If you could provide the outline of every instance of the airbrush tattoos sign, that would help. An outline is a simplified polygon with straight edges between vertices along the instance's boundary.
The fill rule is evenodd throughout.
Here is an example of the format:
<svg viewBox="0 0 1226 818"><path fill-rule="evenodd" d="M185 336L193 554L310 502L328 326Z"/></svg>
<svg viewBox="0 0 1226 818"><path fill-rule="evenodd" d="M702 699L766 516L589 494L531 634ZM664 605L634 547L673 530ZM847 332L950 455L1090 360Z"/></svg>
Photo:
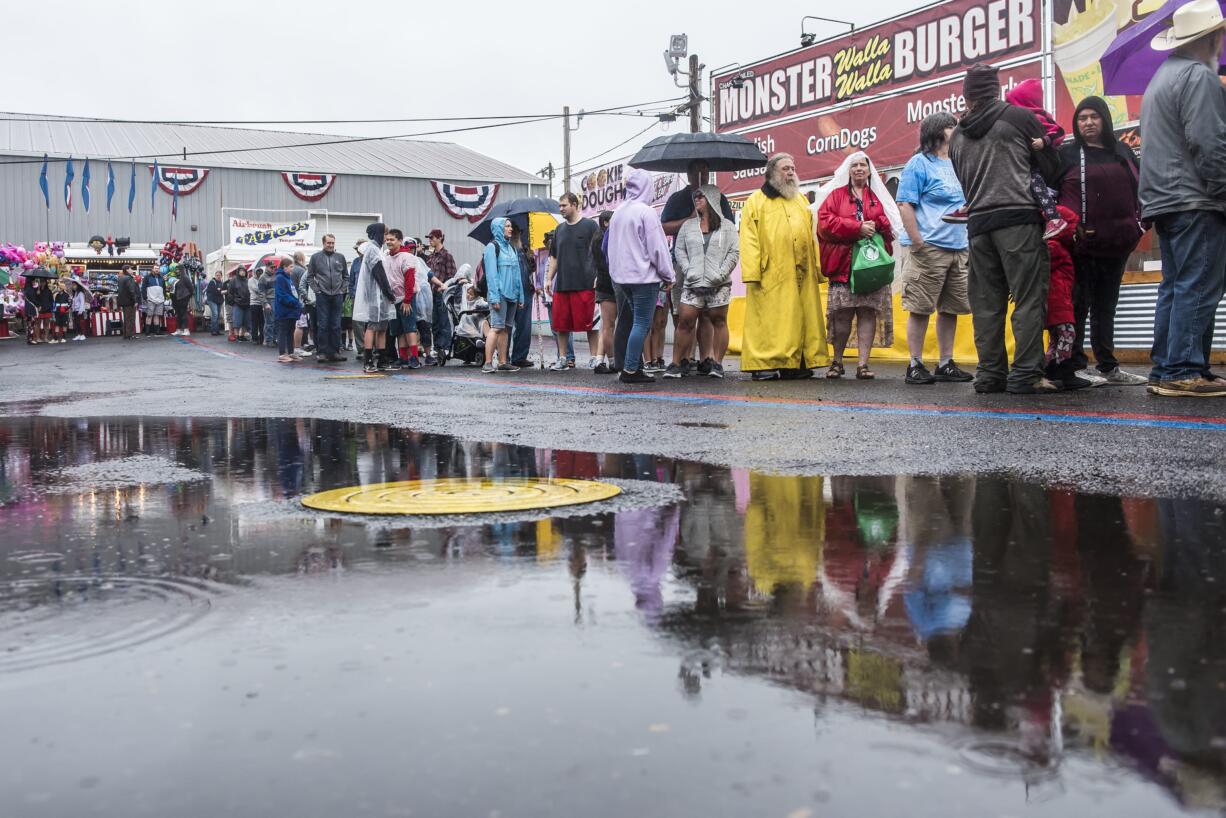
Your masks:
<svg viewBox="0 0 1226 818"><path fill-rule="evenodd" d="M1040 0L949 0L813 46L719 74L712 79L716 131L740 133L758 142L765 152L787 151L795 156L802 180L812 180L830 174L848 153L865 149L880 167L904 163L914 150L919 119L939 109L958 115L966 106L960 95L961 78L969 66L979 62L1008 63L1016 67L1002 72L1002 82L1038 77L1043 27ZM718 176L725 193L743 192L760 184L760 171Z"/></svg>

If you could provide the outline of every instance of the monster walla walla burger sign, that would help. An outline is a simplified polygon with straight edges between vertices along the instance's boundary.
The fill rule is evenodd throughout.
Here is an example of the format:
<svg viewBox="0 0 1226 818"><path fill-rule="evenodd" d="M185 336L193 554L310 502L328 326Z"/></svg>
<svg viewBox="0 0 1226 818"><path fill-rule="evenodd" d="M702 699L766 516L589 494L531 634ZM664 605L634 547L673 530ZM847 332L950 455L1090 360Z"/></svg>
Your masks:
<svg viewBox="0 0 1226 818"><path fill-rule="evenodd" d="M785 151L794 155L801 180L813 180L831 175L847 154L864 149L879 167L902 165L915 150L919 120L939 109L959 114L965 107L960 84L967 67L980 61L1002 65L1001 79L1005 85L1040 76L1043 22L1040 0L948 0L831 40L714 76L712 99L717 132L737 132L758 142L766 153ZM719 175L720 186L729 194L745 193L761 185L760 170Z"/></svg>

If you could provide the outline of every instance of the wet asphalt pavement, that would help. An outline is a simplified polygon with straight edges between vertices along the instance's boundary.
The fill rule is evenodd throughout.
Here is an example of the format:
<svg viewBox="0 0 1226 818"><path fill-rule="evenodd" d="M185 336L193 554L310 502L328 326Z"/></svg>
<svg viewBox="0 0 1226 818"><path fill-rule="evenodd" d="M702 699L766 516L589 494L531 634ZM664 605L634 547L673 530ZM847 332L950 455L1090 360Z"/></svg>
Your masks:
<svg viewBox="0 0 1226 818"><path fill-rule="evenodd" d="M3 815L483 816L669 815L1167 816L1226 809L1226 485L1222 465L1226 402L1156 400L1135 387L1030 399L974 396L968 387L905 388L895 367L874 384L684 380L632 391L587 372L485 376L455 368L374 379L329 379L354 368L275 365L265 351L196 338L0 349L0 703L0 802ZM395 479L471 476L608 479L623 487L623 497L567 512L434 520L354 518L303 509L302 494Z"/></svg>

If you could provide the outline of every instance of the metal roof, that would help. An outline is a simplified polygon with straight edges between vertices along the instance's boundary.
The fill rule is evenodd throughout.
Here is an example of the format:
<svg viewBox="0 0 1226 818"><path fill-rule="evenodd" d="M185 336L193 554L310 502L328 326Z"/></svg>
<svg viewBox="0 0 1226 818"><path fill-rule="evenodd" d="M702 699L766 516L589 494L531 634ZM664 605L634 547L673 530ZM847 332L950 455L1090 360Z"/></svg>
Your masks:
<svg viewBox="0 0 1226 818"><path fill-rule="evenodd" d="M195 125L133 123L20 113L0 113L0 154L20 156L104 159L135 157L140 161L158 156L162 164L184 163L202 167L329 173L434 179L448 181L541 183L539 177L454 143L400 139L383 139L328 145L310 144L348 138L344 136ZM185 147L188 153L187 160L181 158Z"/></svg>

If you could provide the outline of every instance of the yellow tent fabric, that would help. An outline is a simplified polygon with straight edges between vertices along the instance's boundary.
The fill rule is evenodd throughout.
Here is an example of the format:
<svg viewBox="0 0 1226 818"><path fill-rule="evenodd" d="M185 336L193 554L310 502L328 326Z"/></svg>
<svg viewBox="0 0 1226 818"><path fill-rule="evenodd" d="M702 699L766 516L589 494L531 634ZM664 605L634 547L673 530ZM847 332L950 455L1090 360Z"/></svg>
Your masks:
<svg viewBox="0 0 1226 818"><path fill-rule="evenodd" d="M906 324L910 314L902 308L900 293L893 293L895 340L891 348L873 348L871 359L904 362L909 360L906 342ZM971 315L959 316L954 353L955 360L967 364L974 364L978 359L974 342ZM745 310L745 297L737 297L731 301L728 316L728 322L730 334L729 353L740 354ZM925 339L924 355L925 361L934 361L937 356L937 344L935 332L935 319L929 321L928 333ZM1007 322L1006 327L1006 349L1011 360L1015 349L1011 327ZM828 284L823 283L820 288L821 304L826 305ZM848 349L854 350L854 337Z"/></svg>
<svg viewBox="0 0 1226 818"><path fill-rule="evenodd" d="M771 594L778 585L793 585L807 590L815 583L821 563L825 537L825 507L822 477L773 476L751 471L749 475L750 495L744 521L746 566L758 593Z"/></svg>

